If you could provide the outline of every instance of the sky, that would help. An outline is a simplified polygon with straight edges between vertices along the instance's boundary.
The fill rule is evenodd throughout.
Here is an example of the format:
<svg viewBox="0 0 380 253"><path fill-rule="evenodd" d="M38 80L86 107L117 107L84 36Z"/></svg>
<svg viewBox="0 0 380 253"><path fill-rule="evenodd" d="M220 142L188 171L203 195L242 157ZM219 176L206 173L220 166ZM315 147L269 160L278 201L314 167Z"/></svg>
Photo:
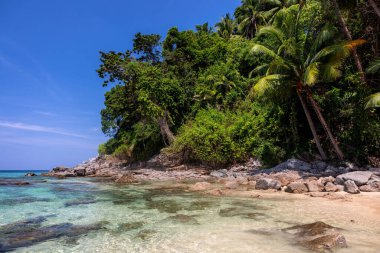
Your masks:
<svg viewBox="0 0 380 253"><path fill-rule="evenodd" d="M96 70L99 66L99 51L124 51L131 48L133 36L138 32L146 34L156 33L164 37L168 29L176 25L180 30L193 29L196 25L208 22L213 26L226 13L232 13L239 4L239 0L121 0L0 0L0 170L47 170L59 165L72 166L97 155L97 146L108 138L101 132L100 111L103 107L105 88L102 87L102 81L97 75Z"/></svg>

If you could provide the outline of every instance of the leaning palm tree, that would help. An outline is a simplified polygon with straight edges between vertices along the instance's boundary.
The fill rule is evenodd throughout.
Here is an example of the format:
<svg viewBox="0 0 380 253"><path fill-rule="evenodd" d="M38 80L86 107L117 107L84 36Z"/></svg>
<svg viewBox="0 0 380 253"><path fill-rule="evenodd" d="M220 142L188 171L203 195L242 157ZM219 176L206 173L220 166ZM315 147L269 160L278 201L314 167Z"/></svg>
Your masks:
<svg viewBox="0 0 380 253"><path fill-rule="evenodd" d="M320 108L314 98L310 88L321 82L326 82L334 80L341 75L340 68L345 58L349 56L355 47L365 42L363 40L349 41L334 43L335 31L331 26L326 25L319 33L316 37L311 35L312 26L306 27L300 27L299 18L302 13L302 6L299 8L289 8L287 12L282 14L280 19L271 26L267 26L260 29L258 36L265 35L273 42L269 45L256 43L252 48L252 52L256 54L264 54L270 58L269 63L257 67L254 72L265 70L264 76L260 78L254 86L254 91L259 94L263 94L268 89L284 88L284 86L297 94L307 119L320 155L323 160L327 158L321 145L311 116L303 96L304 93L315 111L339 159L343 159L344 156L327 123L323 116ZM306 28L306 36L300 36L305 33Z"/></svg>
<svg viewBox="0 0 380 253"><path fill-rule="evenodd" d="M235 32L236 26L235 21L231 18L229 13L227 13L222 19L220 22L215 25L217 28L218 33L222 38L229 39Z"/></svg>

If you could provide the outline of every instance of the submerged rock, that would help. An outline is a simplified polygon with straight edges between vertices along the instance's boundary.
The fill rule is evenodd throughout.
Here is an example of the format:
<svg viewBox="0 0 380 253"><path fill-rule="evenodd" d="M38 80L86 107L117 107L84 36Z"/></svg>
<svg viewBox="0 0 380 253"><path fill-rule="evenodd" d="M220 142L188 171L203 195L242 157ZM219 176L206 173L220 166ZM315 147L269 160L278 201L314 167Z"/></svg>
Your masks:
<svg viewBox="0 0 380 253"><path fill-rule="evenodd" d="M347 247L346 238L340 233L338 229L323 222L317 222L309 224L299 225L284 229L282 231L292 235L297 244L311 250L318 252L330 252L335 248L340 248Z"/></svg>
<svg viewBox="0 0 380 253"><path fill-rule="evenodd" d="M188 225L199 225L199 224L198 220L191 216L182 214L176 214L178 215L170 216L167 218L163 220L165 221L169 221L177 223L180 223Z"/></svg>
<svg viewBox="0 0 380 253"><path fill-rule="evenodd" d="M151 239L157 232L156 230L148 229L143 229L145 230L141 230L136 236L136 238L139 238L145 241L146 240Z"/></svg>
<svg viewBox="0 0 380 253"><path fill-rule="evenodd" d="M130 223L123 223L118 226L118 229L121 231L128 231L138 229L144 226L145 222L132 222Z"/></svg>
<svg viewBox="0 0 380 253"><path fill-rule="evenodd" d="M168 200L169 199L165 200L149 201L146 203L146 207L150 209L156 209L161 212L171 213L175 213L183 209L183 207L175 201L173 200Z"/></svg>
<svg viewBox="0 0 380 253"><path fill-rule="evenodd" d="M88 225L74 225L70 223L65 223L42 227L41 225L46 219L46 217L38 217L36 218L27 220L14 223L0 227L0 252L4 252L12 250L17 248L29 246L38 243L57 238L64 237L75 237L90 232L90 231L103 229L106 223L105 222L101 222Z"/></svg>
<svg viewBox="0 0 380 253"><path fill-rule="evenodd" d="M97 201L93 199L78 199L80 200L75 200L69 201L64 204L65 207L69 207L73 206L84 205L96 203Z"/></svg>
<svg viewBox="0 0 380 253"><path fill-rule="evenodd" d="M26 181L15 180L13 179L0 179L0 186L21 186L30 185L30 182Z"/></svg>

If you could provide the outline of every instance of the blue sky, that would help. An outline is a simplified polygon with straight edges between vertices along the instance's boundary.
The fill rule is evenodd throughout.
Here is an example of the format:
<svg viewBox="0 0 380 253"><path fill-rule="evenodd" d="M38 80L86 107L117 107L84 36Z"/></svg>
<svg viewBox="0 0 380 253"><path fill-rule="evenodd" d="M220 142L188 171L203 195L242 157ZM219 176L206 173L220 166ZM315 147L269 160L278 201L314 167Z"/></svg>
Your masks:
<svg viewBox="0 0 380 253"><path fill-rule="evenodd" d="M131 42L135 33L159 33L164 37L167 30L176 25L180 30L193 29L195 25L207 22L214 24L220 20L221 16L228 12L232 13L239 4L240 0L195 0L191 1L177 0L102 0L0 0L0 169L49 169L57 165L72 166L96 155L98 145L107 139L100 130L100 118L99 113L103 106L103 95L105 91L101 86L102 82L95 72L99 65L99 51L124 51L131 48Z"/></svg>

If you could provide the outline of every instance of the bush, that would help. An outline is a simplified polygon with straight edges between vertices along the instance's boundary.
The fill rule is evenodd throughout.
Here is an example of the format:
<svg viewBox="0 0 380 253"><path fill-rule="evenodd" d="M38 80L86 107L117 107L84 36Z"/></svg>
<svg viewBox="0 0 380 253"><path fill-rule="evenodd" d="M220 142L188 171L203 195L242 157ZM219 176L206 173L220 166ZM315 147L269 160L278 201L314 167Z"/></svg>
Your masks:
<svg viewBox="0 0 380 253"><path fill-rule="evenodd" d="M267 164L275 164L285 157L285 152L280 146L278 141L276 132L279 128L278 114L272 114L267 111L254 108L254 110L233 112L229 111L224 112L214 109L200 110L194 120L190 121L181 128L176 140L172 146L172 150L178 152L188 152L190 160L205 163L213 166L222 165L226 165L231 163L244 161L253 156L260 159Z"/></svg>

